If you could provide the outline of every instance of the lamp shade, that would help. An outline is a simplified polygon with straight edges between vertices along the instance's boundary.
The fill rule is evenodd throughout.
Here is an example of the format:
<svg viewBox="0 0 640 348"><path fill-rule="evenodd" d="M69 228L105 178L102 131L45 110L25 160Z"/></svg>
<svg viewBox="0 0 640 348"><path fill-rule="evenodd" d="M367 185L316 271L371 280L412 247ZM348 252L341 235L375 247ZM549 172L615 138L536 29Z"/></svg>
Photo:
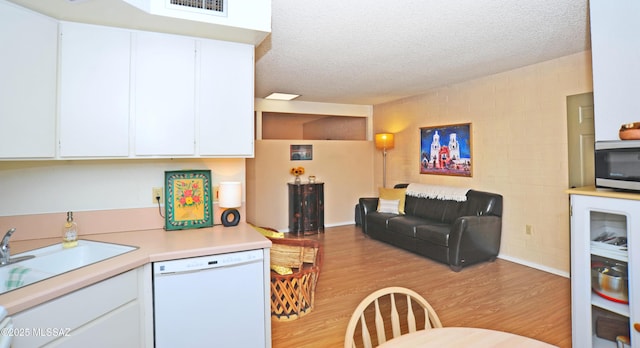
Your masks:
<svg viewBox="0 0 640 348"><path fill-rule="evenodd" d="M241 182L219 182L218 203L219 207L226 208L232 208L241 207Z"/></svg>
<svg viewBox="0 0 640 348"><path fill-rule="evenodd" d="M394 134L390 133L379 133L375 135L375 145L377 149L393 149L394 147Z"/></svg>

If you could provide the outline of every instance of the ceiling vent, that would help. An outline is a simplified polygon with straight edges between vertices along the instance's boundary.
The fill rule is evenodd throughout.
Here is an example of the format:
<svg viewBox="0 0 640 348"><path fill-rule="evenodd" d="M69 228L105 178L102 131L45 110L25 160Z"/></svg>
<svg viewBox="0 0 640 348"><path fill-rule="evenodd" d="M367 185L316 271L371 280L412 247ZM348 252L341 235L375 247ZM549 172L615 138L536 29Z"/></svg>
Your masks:
<svg viewBox="0 0 640 348"><path fill-rule="evenodd" d="M226 16L227 0L166 0L167 8L184 10L213 15Z"/></svg>

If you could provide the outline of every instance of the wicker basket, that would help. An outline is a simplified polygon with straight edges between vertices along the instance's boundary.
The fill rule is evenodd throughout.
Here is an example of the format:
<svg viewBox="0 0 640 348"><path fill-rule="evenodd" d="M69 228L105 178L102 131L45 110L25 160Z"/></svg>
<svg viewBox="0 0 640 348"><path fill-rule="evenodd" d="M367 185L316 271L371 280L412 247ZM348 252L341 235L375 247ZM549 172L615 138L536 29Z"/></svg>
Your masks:
<svg viewBox="0 0 640 348"><path fill-rule="evenodd" d="M279 321L285 321L294 320L307 314L313 309L316 285L319 277L322 260L322 250L319 241L307 239L286 239L270 239L272 243L270 256L272 265L291 267L294 273L286 275L281 275L273 271L271 273L271 308L272 318Z"/></svg>

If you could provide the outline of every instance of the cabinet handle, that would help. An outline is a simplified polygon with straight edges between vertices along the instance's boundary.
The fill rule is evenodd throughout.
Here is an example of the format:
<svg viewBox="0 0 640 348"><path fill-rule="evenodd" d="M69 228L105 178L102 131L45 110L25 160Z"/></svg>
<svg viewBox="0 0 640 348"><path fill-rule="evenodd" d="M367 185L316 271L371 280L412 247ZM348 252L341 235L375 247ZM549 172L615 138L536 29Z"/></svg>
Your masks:
<svg viewBox="0 0 640 348"><path fill-rule="evenodd" d="M634 323L634 326L633 324L634 329L638 332L640 332L640 323Z"/></svg>

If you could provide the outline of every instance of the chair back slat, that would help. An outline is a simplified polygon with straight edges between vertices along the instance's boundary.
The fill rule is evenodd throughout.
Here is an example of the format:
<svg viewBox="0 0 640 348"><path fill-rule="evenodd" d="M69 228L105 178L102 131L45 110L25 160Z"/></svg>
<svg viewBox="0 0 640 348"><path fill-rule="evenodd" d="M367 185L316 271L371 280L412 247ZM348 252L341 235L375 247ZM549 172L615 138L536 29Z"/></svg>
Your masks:
<svg viewBox="0 0 640 348"><path fill-rule="evenodd" d="M369 333L364 314L363 313L361 317L362 337L364 348L372 348L372 345L370 337L370 333ZM355 348L355 341L353 345Z"/></svg>
<svg viewBox="0 0 640 348"><path fill-rule="evenodd" d="M391 331L393 338L403 335L402 330L403 326L409 332L416 332L418 321L414 312L414 307L416 307L415 311L424 310L425 329L436 328L442 327L440 320L432 306L421 296L412 290L400 287L390 287L375 291L363 299L356 308L353 313L347 327L344 346L346 348L355 348L357 345L354 335L358 326L360 326L362 335L362 343L365 348L369 348L373 345L371 334L368 328L367 323L375 322L377 345L385 343L387 339L386 334L385 322L391 322ZM399 294L406 295L406 307L407 313L405 317L404 313L405 308L401 296L397 305L395 294ZM383 301L384 305L378 301L389 294L389 301ZM402 309L402 317L406 319L406 327L401 320L400 309ZM373 317L367 320L366 316L371 316L373 311ZM389 316L385 320L385 315Z"/></svg>
<svg viewBox="0 0 640 348"><path fill-rule="evenodd" d="M374 303L375 309L375 323L378 340L378 345L382 343L386 342L386 339L384 323L379 305L378 299L375 299Z"/></svg>
<svg viewBox="0 0 640 348"><path fill-rule="evenodd" d="M412 307L412 303L411 298L408 294L407 297L407 303L408 307L407 316L407 320L409 332L415 332L416 330L416 320ZM425 320L425 324L429 322L429 319ZM428 318L428 315L425 312L425 318Z"/></svg>
<svg viewBox="0 0 640 348"><path fill-rule="evenodd" d="M391 308L391 313L390 311L392 328L393 338L397 337L401 335L400 324L400 318L396 305L395 300L395 296L392 292L392 294L390 294Z"/></svg>

